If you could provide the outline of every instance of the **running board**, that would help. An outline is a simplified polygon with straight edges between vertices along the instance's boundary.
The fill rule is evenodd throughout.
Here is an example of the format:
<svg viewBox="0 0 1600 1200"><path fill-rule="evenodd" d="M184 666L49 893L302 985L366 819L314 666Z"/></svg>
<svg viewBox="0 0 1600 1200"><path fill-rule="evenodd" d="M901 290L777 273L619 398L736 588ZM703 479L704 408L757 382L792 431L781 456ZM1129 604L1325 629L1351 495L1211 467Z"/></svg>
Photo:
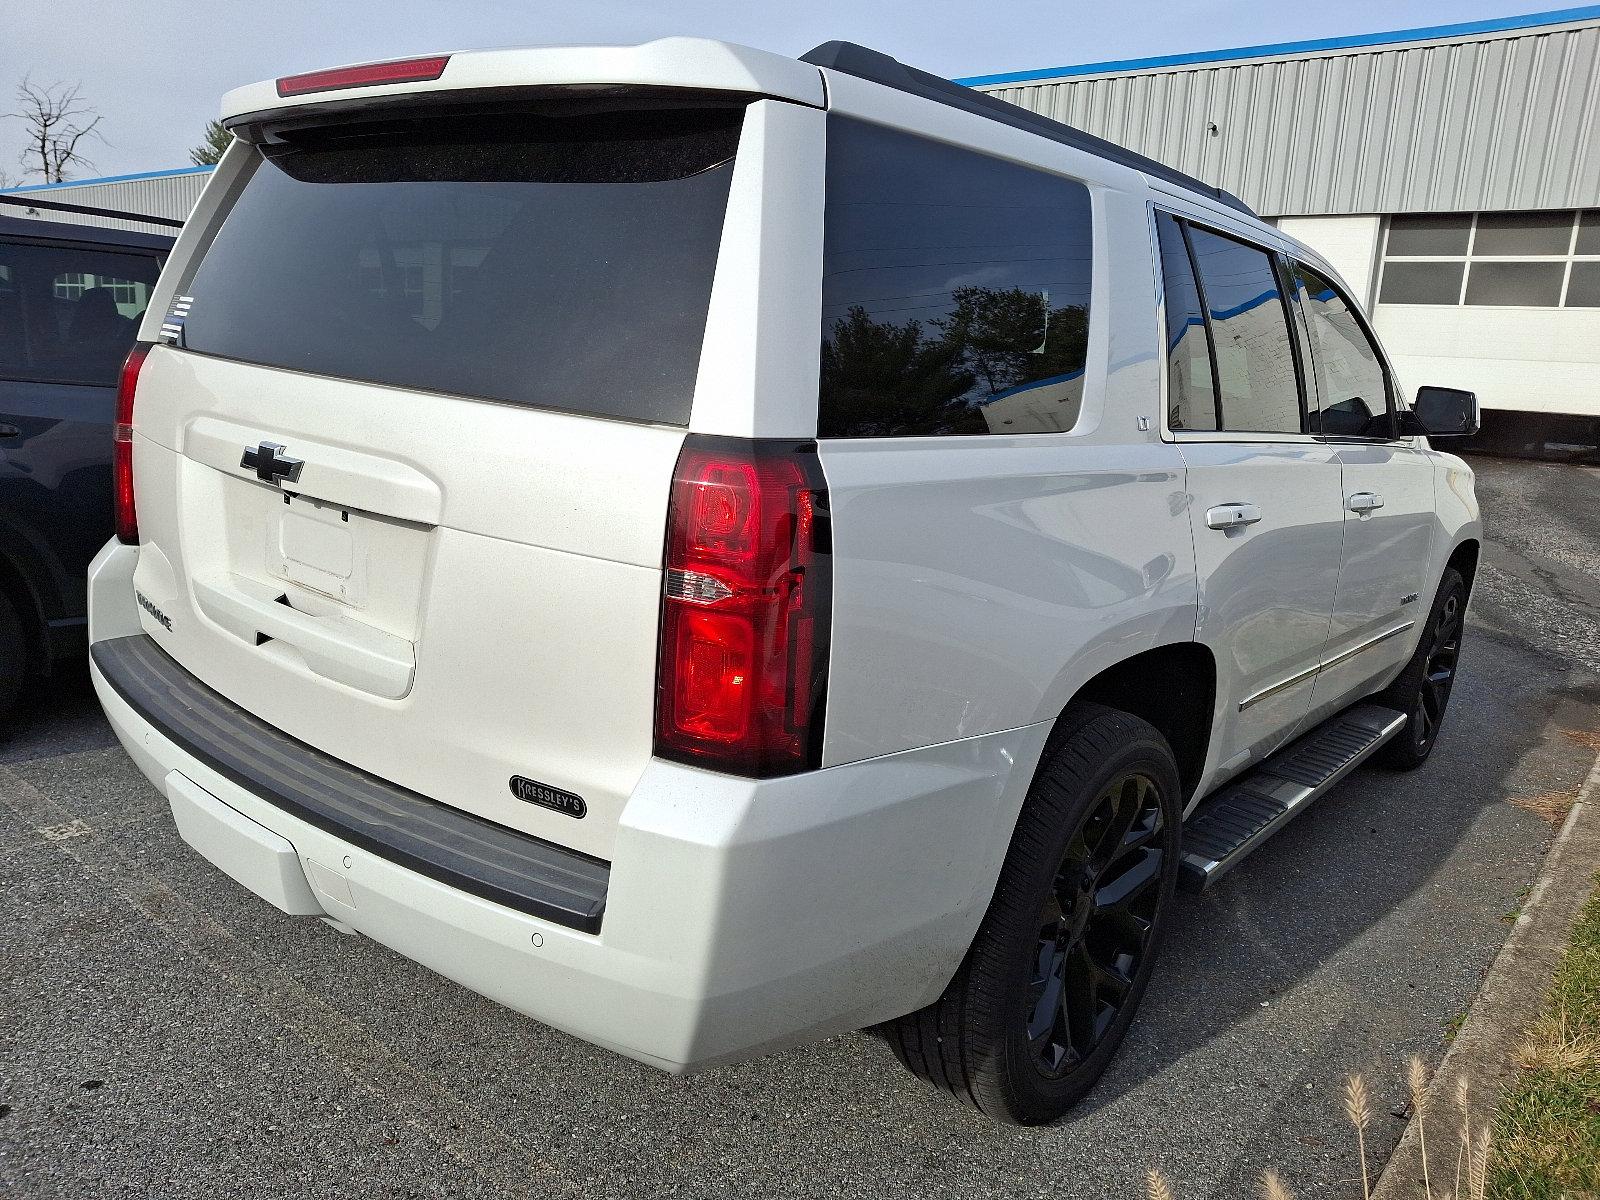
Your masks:
<svg viewBox="0 0 1600 1200"><path fill-rule="evenodd" d="M1201 804L1184 824L1180 882L1187 891L1203 892L1281 828L1307 808L1405 727L1406 715L1374 704L1360 704L1334 716Z"/></svg>

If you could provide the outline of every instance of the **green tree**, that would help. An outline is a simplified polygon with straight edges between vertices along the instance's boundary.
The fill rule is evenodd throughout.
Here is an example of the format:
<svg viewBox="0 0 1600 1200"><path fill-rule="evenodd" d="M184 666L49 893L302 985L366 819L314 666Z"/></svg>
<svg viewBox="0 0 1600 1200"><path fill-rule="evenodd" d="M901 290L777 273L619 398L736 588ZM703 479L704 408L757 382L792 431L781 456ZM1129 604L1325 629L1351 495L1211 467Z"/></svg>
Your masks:
<svg viewBox="0 0 1600 1200"><path fill-rule="evenodd" d="M203 143L191 149L189 153L194 165L215 165L233 141L233 135L216 120L210 120L206 126Z"/></svg>

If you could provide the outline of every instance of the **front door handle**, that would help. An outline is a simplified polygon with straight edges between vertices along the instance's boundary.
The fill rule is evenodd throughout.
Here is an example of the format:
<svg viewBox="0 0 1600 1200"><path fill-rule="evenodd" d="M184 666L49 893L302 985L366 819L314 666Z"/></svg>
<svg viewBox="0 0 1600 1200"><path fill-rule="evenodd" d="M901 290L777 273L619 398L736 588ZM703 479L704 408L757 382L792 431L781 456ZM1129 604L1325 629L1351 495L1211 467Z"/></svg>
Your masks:
<svg viewBox="0 0 1600 1200"><path fill-rule="evenodd" d="M9 424L0 423L0 438L13 438L19 436L20 432L19 427Z"/></svg>
<svg viewBox="0 0 1600 1200"><path fill-rule="evenodd" d="M1371 492L1358 492L1351 495L1347 501L1347 507L1351 512L1364 515L1368 514L1384 506L1383 498L1378 494Z"/></svg>
<svg viewBox="0 0 1600 1200"><path fill-rule="evenodd" d="M1262 518L1261 510L1256 506L1248 503L1230 503L1210 508L1206 513L1206 523L1209 528L1219 530L1227 530L1241 528L1259 522Z"/></svg>

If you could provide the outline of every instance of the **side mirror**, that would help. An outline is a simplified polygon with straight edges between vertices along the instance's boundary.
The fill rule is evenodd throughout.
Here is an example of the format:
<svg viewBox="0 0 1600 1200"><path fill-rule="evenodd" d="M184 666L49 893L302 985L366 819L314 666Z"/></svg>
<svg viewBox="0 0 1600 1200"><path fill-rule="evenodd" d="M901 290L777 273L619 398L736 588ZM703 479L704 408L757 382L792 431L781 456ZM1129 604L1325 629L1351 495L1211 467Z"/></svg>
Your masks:
<svg viewBox="0 0 1600 1200"><path fill-rule="evenodd" d="M1441 438L1469 437L1479 432L1481 425L1479 404L1475 392L1445 387L1423 386L1418 389L1412 412L1423 433L1430 437Z"/></svg>

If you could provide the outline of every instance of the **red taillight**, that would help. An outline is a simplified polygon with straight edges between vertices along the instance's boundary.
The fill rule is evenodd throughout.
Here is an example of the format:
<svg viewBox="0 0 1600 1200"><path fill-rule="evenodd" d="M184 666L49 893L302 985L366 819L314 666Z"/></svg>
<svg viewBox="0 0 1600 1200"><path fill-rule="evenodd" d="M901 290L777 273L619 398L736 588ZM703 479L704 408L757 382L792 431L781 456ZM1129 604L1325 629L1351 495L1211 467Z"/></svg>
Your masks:
<svg viewBox="0 0 1600 1200"><path fill-rule="evenodd" d="M313 92L389 84L428 81L440 78L450 57L445 55L336 68L280 78L275 82L279 97L289 97Z"/></svg>
<svg viewBox="0 0 1600 1200"><path fill-rule="evenodd" d="M119 377L113 429L113 491L116 535L122 543L137 544L139 540L134 493L132 450L132 429L135 394L140 373L151 346L140 342L132 348L123 365Z"/></svg>
<svg viewBox="0 0 1600 1200"><path fill-rule="evenodd" d="M666 572L658 679L656 751L660 756L755 776L784 774L819 766L831 591L826 489L813 443L689 436L679 457L670 498L665 561Z"/></svg>

